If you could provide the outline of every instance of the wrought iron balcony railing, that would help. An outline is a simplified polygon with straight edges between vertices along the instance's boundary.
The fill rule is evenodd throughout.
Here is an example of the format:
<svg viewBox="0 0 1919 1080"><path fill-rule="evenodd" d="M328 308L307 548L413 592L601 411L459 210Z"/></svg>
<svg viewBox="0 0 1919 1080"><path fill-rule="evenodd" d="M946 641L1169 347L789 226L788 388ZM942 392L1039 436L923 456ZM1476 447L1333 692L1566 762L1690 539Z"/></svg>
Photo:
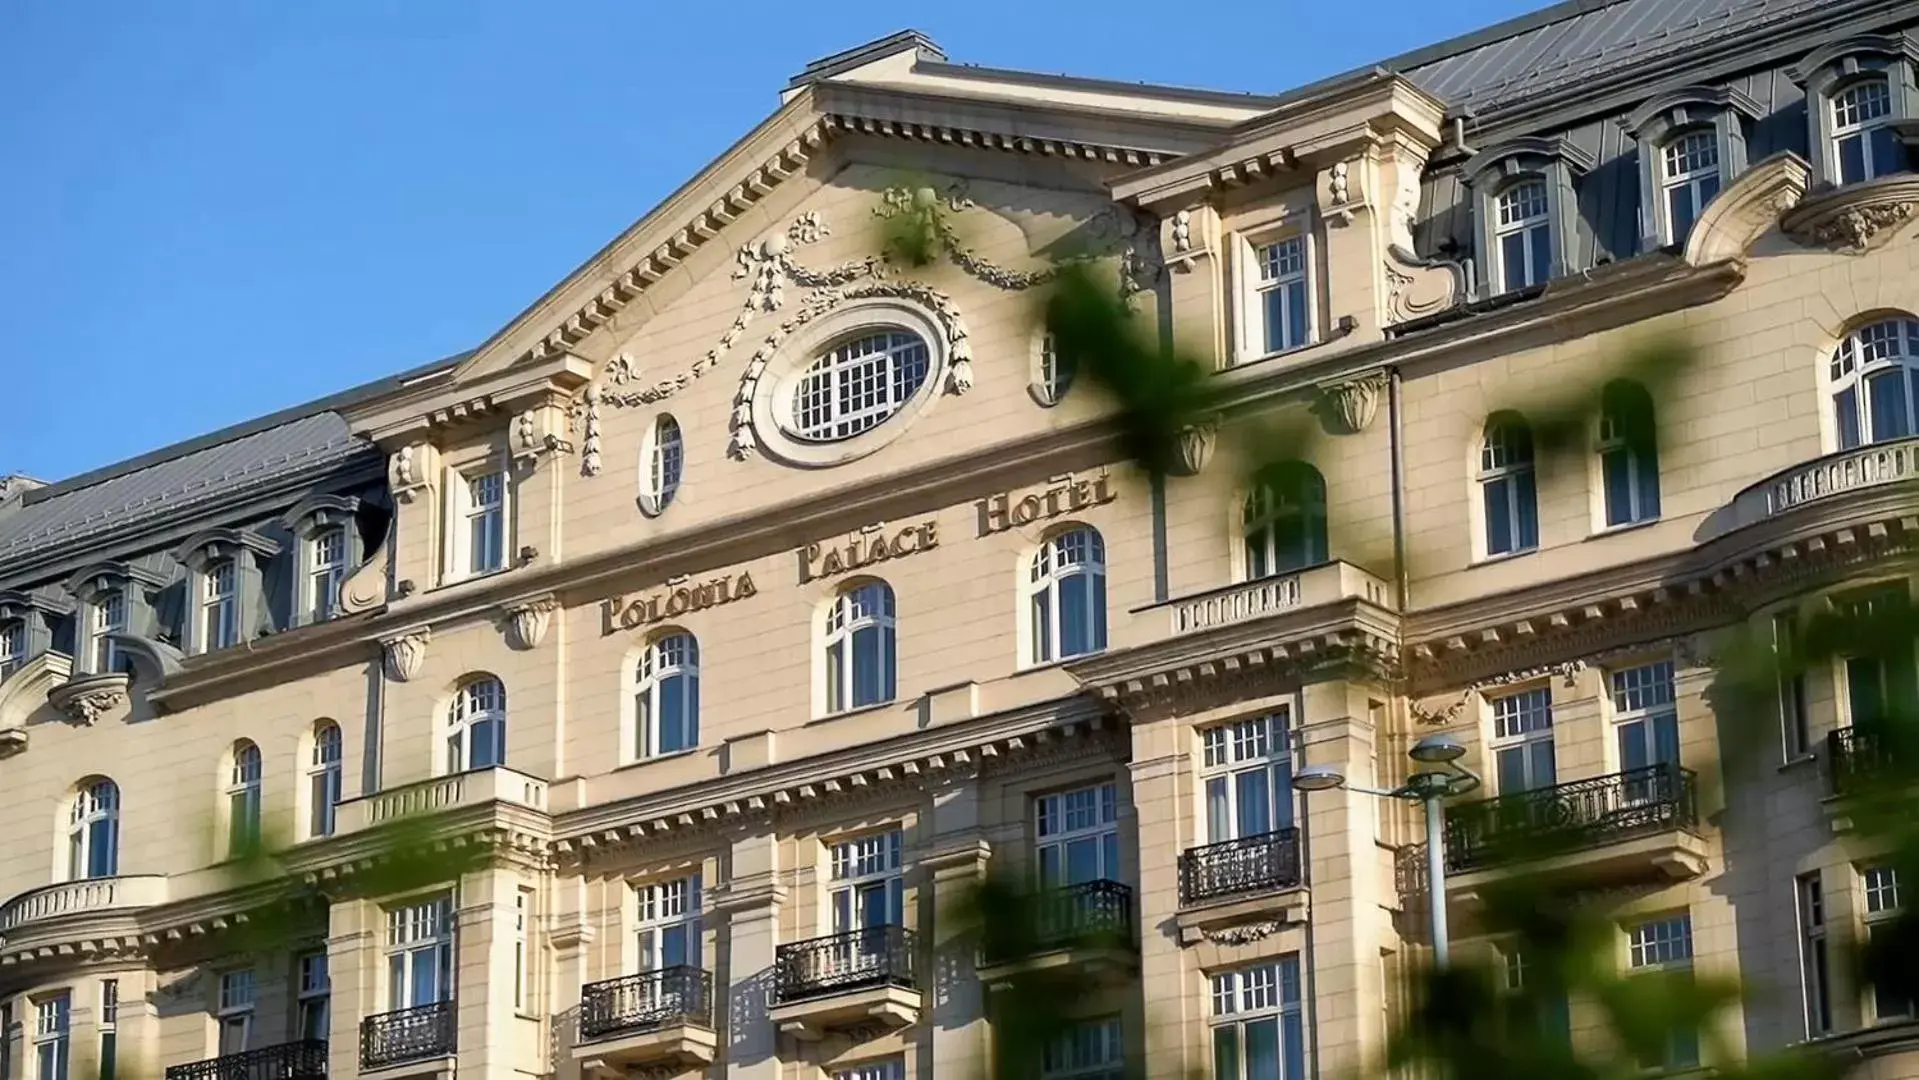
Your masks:
<svg viewBox="0 0 1919 1080"><path fill-rule="evenodd" d="M580 1028L582 1038L590 1040L615 1035L647 1031L684 1023L710 1029L712 1025L712 974L688 965L677 965L655 971L587 984L582 989Z"/></svg>
<svg viewBox="0 0 1919 1080"><path fill-rule="evenodd" d="M775 1004L783 1004L879 986L896 986L910 989L916 987L915 934L898 925L859 929L779 946L775 958Z"/></svg>
<svg viewBox="0 0 1919 1080"><path fill-rule="evenodd" d="M1133 939L1133 890L1127 884L1101 879L1038 892L1026 899L1027 919L1017 926L985 926L982 952L988 962L1002 962L1080 944L1130 944Z"/></svg>
<svg viewBox="0 0 1919 1080"><path fill-rule="evenodd" d="M1861 781L1885 770L1892 756L1892 745L1882 732L1854 726L1831 731L1827 737L1827 769L1830 786L1833 794L1846 794L1851 790L1856 791Z"/></svg>
<svg viewBox="0 0 1919 1080"><path fill-rule="evenodd" d="M325 1040L303 1040L258 1048L186 1064L166 1067L164 1080L319 1080L327 1075L327 1044Z"/></svg>
<svg viewBox="0 0 1919 1080"><path fill-rule="evenodd" d="M1520 792L1451 807L1447 811L1445 831L1447 873L1460 873L1518 859L1592 847L1649 834L1697 826L1698 820L1695 774L1675 765L1657 764L1605 776Z"/></svg>
<svg viewBox="0 0 1919 1080"><path fill-rule="evenodd" d="M1179 858L1180 901L1186 905L1250 893L1295 887L1302 882L1297 829L1287 828L1264 834L1187 849Z"/></svg>
<svg viewBox="0 0 1919 1080"><path fill-rule="evenodd" d="M443 1001L365 1017L361 1024L360 1067L370 1069L421 1059L452 1054L455 1049L456 1014L453 1001Z"/></svg>

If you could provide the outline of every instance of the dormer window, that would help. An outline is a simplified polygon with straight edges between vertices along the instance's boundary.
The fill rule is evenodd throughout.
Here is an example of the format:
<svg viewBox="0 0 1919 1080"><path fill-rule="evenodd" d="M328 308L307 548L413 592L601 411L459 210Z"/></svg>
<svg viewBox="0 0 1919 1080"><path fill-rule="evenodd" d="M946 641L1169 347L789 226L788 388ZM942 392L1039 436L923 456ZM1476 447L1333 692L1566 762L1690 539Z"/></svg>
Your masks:
<svg viewBox="0 0 1919 1080"><path fill-rule="evenodd" d="M1591 156L1563 138L1524 137L1478 153L1468 163L1462 179L1473 191L1482 294L1497 294L1537 287L1571 270L1577 216L1574 177L1592 167Z"/></svg>
<svg viewBox="0 0 1919 1080"><path fill-rule="evenodd" d="M0 679L4 679L24 664L26 657L26 627L24 621L10 621L0 624Z"/></svg>
<svg viewBox="0 0 1919 1080"><path fill-rule="evenodd" d="M1893 117L1890 91L1884 78L1855 82L1831 98L1832 154L1839 185L1850 184L1901 171L1905 168L1905 153L1891 124Z"/></svg>
<svg viewBox="0 0 1919 1080"><path fill-rule="evenodd" d="M1919 49L1902 34L1855 36L1818 48L1788 74L1805 89L1813 176L1828 184L1843 186L1899 173L1909 169L1907 152L1898 133L1898 122L1919 119L1919 89L1914 86L1913 68Z"/></svg>
<svg viewBox="0 0 1919 1080"><path fill-rule="evenodd" d="M1721 184L1717 146L1711 132L1695 131L1677 136L1665 145L1661 154L1663 202L1666 211L1669 243L1683 243L1702 210L1719 191Z"/></svg>
<svg viewBox="0 0 1919 1080"><path fill-rule="evenodd" d="M309 567L307 577L307 608L310 620L317 622L330 617L338 600L346 569L347 536L344 527L333 527L316 534L309 542Z"/></svg>
<svg viewBox="0 0 1919 1080"><path fill-rule="evenodd" d="M10 589L0 591L0 680L20 669L30 659L53 648L55 626L74 609L49 593ZM84 672L85 663L76 663L76 667Z"/></svg>
<svg viewBox="0 0 1919 1080"><path fill-rule="evenodd" d="M202 592L201 603L201 641L205 650L227 648L239 642L239 613L236 564L229 559L208 565L201 573Z"/></svg>
<svg viewBox="0 0 1919 1080"><path fill-rule="evenodd" d="M66 581L66 590L78 603L75 613L74 667L77 672L94 675L132 672L130 658L113 636L150 637L156 633L151 600L152 592L166 584L163 577L138 565L121 562L105 562L86 566Z"/></svg>
<svg viewBox="0 0 1919 1080"><path fill-rule="evenodd" d="M332 494L317 494L306 497L279 520L279 525L295 538L296 565L291 568L294 595L287 597L294 622L304 624L332 619L338 609L346 577L359 565L362 554L358 515L361 503L357 498Z"/></svg>
<svg viewBox="0 0 1919 1080"><path fill-rule="evenodd" d="M1498 276L1501 291L1514 291L1545 283L1551 275L1553 243L1546 184L1539 180L1525 180L1510 186L1501 192L1496 199Z"/></svg>
<svg viewBox="0 0 1919 1080"><path fill-rule="evenodd" d="M111 635L127 632L128 626L126 595L122 590L112 589L98 593L88 608L89 630L87 643L84 653L90 662L90 671L96 675L124 670L124 661Z"/></svg>

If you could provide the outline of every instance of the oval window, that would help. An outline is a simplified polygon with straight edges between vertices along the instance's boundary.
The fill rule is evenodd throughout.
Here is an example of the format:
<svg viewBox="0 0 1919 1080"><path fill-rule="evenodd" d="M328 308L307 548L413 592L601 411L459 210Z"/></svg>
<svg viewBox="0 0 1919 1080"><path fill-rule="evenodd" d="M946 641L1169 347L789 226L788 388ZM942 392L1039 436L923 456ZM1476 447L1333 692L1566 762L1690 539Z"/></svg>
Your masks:
<svg viewBox="0 0 1919 1080"><path fill-rule="evenodd" d="M644 443L641 467L640 509L649 516L657 516L670 504L680 483L683 469L683 441L680 427L670 414L661 414L656 419Z"/></svg>
<svg viewBox="0 0 1919 1080"><path fill-rule="evenodd" d="M850 438L873 428L895 415L925 383L932 365L931 351L923 336L906 329L890 329L841 340L808 366L794 387L789 432L797 439L814 442L830 442Z"/></svg>

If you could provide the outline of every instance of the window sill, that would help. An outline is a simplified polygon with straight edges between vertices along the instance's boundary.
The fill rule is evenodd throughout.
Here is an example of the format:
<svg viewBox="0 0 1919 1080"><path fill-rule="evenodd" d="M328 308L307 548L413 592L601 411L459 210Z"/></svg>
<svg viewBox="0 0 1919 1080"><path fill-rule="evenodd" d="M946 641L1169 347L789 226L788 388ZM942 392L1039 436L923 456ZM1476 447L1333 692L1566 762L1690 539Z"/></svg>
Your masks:
<svg viewBox="0 0 1919 1080"><path fill-rule="evenodd" d="M1057 659L1020 666L1014 672L1015 677L1058 669L1067 665L1104 654L1108 649L1102 648Z"/></svg>
<svg viewBox="0 0 1919 1080"><path fill-rule="evenodd" d="M1664 517L1654 517L1646 519L1609 526L1601 527L1587 536L1585 540L1590 541L1645 529L1663 522Z"/></svg>
<svg viewBox="0 0 1919 1080"><path fill-rule="evenodd" d="M637 758L624 761L615 767L613 771L617 772L648 765L685 758L699 753L702 748L697 745L678 750L654 755L649 757Z"/></svg>
<svg viewBox="0 0 1919 1080"><path fill-rule="evenodd" d="M1294 347L1266 353L1242 355L1236 357L1229 368L1238 368L1251 366L1300 354L1324 344L1324 340L1314 339Z"/></svg>
<svg viewBox="0 0 1919 1080"><path fill-rule="evenodd" d="M503 566L495 569L444 577L433 591L455 587L505 574L511 570L512 566Z"/></svg>
<svg viewBox="0 0 1919 1080"><path fill-rule="evenodd" d="M1469 568L1474 568L1501 563L1536 554L1541 550L1537 547L1479 557Z"/></svg>
<svg viewBox="0 0 1919 1080"><path fill-rule="evenodd" d="M825 714L808 721L805 726L812 726L875 712L900 705L904 699L897 697L884 701Z"/></svg>
<svg viewBox="0 0 1919 1080"><path fill-rule="evenodd" d="M1795 770L1800 767L1816 763L1817 755L1811 751L1807 751L1789 758L1781 763L1776 767L1779 772L1786 772Z"/></svg>

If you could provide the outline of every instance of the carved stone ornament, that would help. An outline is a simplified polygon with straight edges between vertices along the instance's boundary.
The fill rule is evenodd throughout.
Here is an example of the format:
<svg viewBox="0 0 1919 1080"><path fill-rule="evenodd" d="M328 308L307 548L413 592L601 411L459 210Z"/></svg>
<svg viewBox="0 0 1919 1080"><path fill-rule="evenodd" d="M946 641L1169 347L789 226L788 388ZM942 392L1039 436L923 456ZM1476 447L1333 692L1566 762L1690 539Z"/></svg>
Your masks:
<svg viewBox="0 0 1919 1080"><path fill-rule="evenodd" d="M1803 199L1780 219L1781 228L1802 245L1825 247L1840 254L1861 255L1884 244L1919 211L1919 177L1903 173L1841 188Z"/></svg>
<svg viewBox="0 0 1919 1080"><path fill-rule="evenodd" d="M1323 400L1346 432L1355 434L1364 431L1375 418L1381 396L1387 387L1387 377L1383 372L1373 371L1355 378L1323 387L1321 392Z"/></svg>
<svg viewBox="0 0 1919 1080"><path fill-rule="evenodd" d="M411 503L427 486L423 480L424 464L420 459L424 456L425 448L419 444L409 444L401 447L391 457L389 464L389 487L395 499L403 503Z"/></svg>
<svg viewBox="0 0 1919 1080"><path fill-rule="evenodd" d="M1191 223L1192 213L1190 209L1181 209L1174 214L1172 221L1172 239L1175 255L1189 254L1192 248L1191 233Z"/></svg>
<svg viewBox="0 0 1919 1080"><path fill-rule="evenodd" d="M1410 715L1417 723L1428 726L1444 726L1452 724L1476 692L1469 689L1450 705L1443 708L1435 709L1417 700L1411 700L1408 707Z"/></svg>
<svg viewBox="0 0 1919 1080"><path fill-rule="evenodd" d="M1201 936L1208 941L1221 945L1236 946L1250 944L1264 939L1283 930L1286 924L1278 921L1260 921L1223 927L1201 929Z"/></svg>
<svg viewBox="0 0 1919 1080"><path fill-rule="evenodd" d="M385 666L388 676L397 682L405 682L417 675L423 664L430 638L430 628L421 627L383 640Z"/></svg>
<svg viewBox="0 0 1919 1080"><path fill-rule="evenodd" d="M1197 476L1210 461L1217 442L1218 426L1215 420L1208 419L1187 425L1177 434L1178 450L1177 473L1183 476Z"/></svg>
<svg viewBox="0 0 1919 1080"><path fill-rule="evenodd" d="M590 384L583 390L581 400L576 408L582 434L581 475L585 477L598 476L602 470L600 419L601 391L597 385ZM622 354L621 361L627 358Z"/></svg>
<svg viewBox="0 0 1919 1080"><path fill-rule="evenodd" d="M128 698L129 677L123 673L81 674L73 676L64 683L48 691L48 701L73 723L82 726L91 726L102 716L123 706Z"/></svg>
<svg viewBox="0 0 1919 1080"><path fill-rule="evenodd" d="M558 604L551 596L537 599L515 603L506 608L508 627L514 647L524 650L536 649L543 639Z"/></svg>

